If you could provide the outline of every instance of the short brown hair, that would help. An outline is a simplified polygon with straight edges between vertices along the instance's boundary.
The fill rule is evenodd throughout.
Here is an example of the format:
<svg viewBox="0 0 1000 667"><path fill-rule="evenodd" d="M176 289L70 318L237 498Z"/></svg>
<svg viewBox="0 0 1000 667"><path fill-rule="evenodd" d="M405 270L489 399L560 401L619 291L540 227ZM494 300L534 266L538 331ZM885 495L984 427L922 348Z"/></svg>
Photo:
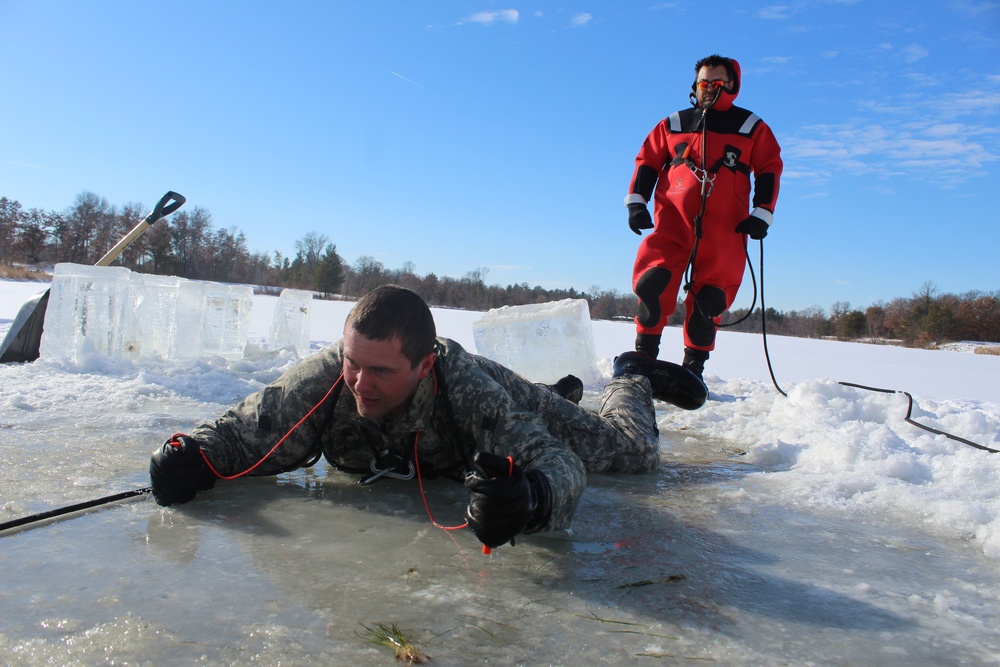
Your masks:
<svg viewBox="0 0 1000 667"><path fill-rule="evenodd" d="M429 354L434 350L436 339L436 328L430 309L421 297L411 290L395 285L384 285L376 288L361 298L348 315L345 325L370 340L386 341L398 336L401 343L401 350L414 369Z"/></svg>

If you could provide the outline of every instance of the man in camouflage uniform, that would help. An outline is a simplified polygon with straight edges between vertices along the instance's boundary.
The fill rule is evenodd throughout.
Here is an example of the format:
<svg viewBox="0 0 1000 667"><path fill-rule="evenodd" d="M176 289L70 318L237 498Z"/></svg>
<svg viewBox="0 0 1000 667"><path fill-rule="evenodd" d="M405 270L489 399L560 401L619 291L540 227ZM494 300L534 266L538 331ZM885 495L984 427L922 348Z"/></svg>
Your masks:
<svg viewBox="0 0 1000 667"><path fill-rule="evenodd" d="M518 534L568 528L586 482L586 471L646 472L658 467L658 433L649 383L645 376L619 373L604 389L598 415L486 358L469 353L453 340L437 338L430 310L418 295L398 286L383 286L362 297L349 314L341 341L301 362L267 387L250 396L215 421L198 426L189 435L177 434L153 454L150 467L154 498L162 505L187 502L220 479L231 479L245 475L272 475L313 464L321 454L337 469L365 475L360 482L371 483L382 477L401 479L439 475L464 481L471 494L466 518L480 540L489 547L503 545Z"/></svg>

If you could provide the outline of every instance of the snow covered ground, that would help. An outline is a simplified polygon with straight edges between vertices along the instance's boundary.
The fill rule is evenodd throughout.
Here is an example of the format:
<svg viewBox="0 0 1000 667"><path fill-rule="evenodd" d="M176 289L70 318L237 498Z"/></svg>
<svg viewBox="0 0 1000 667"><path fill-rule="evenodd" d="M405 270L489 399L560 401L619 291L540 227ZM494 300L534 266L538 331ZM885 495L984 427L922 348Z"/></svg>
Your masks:
<svg viewBox="0 0 1000 667"><path fill-rule="evenodd" d="M768 349L781 396L771 382L760 336L723 332L706 370L712 401L693 413L658 404L663 466L656 474L592 476L570 535L528 537L485 558L470 532L447 533L432 527L415 485L391 482L363 488L324 465L275 478L222 483L187 506L162 510L146 497L0 535L0 655L11 665L394 664L392 651L364 642L364 625L397 624L438 664L659 664L1000 665L1000 456L906 423L907 396L843 386L846 382L911 393L915 422L1000 450L1000 357L960 351L935 351L768 336ZM261 351L277 298L257 296L247 355L241 360L115 362L94 356L77 367L48 361L0 366L0 521L148 485L148 455L166 437L213 416L295 364L294 354ZM632 347L633 329L627 322L593 323L602 380L587 387L583 404L594 407L615 355ZM460 524L465 490L451 482L429 482L425 493L434 518L441 524ZM349 303L316 301L312 317L313 348L339 340ZM471 328L481 313L435 309L439 332L475 351ZM26 299L46 285L0 280L0 337ZM661 356L677 361L681 351L680 330L666 331Z"/></svg>

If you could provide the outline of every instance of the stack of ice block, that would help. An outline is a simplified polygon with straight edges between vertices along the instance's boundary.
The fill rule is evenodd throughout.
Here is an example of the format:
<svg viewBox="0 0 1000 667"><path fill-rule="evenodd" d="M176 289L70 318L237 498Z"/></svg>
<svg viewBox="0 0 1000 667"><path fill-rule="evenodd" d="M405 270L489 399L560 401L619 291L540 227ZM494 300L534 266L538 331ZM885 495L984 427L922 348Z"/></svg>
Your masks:
<svg viewBox="0 0 1000 667"><path fill-rule="evenodd" d="M310 291L291 289L283 289L280 294L267 340L267 348L274 350L289 347L293 347L300 358L306 357L310 353L311 329L310 315L313 295Z"/></svg>
<svg viewBox="0 0 1000 667"><path fill-rule="evenodd" d="M595 345L587 300L566 299L560 301L492 309L472 325L477 352L512 369L531 381L551 384L568 374L576 375L586 384L597 380Z"/></svg>
<svg viewBox="0 0 1000 667"><path fill-rule="evenodd" d="M85 355L94 353L117 358L135 358L140 353L135 313L140 294L130 279L130 271L123 267L98 267L65 263L55 265L49 301L46 309L40 346L40 356L44 358L64 358L79 363Z"/></svg>
<svg viewBox="0 0 1000 667"><path fill-rule="evenodd" d="M157 276L134 273L123 267L100 267L62 263L56 265L40 345L40 357L66 359L79 363L87 353L96 353L114 358L133 359L140 357L189 358L214 354L229 358L242 358L249 331L253 294L251 286L197 281L167 276Z"/></svg>
<svg viewBox="0 0 1000 667"><path fill-rule="evenodd" d="M188 280L182 280L178 291L176 319L177 331L174 338L173 357L179 358L217 355L227 358L241 358L246 345L254 290L250 286Z"/></svg>
<svg viewBox="0 0 1000 667"><path fill-rule="evenodd" d="M140 334L140 356L156 356L167 358L173 355L177 334L176 318L178 295L182 279L178 277L140 274L133 273L130 278L135 283L141 285L141 298L136 312Z"/></svg>

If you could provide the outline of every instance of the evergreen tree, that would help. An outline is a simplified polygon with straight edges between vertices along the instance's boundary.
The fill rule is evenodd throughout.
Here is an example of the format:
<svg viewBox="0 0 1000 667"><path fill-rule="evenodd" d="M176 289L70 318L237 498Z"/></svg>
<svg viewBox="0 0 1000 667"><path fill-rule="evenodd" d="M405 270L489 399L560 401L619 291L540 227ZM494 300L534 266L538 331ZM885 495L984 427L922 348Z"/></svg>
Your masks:
<svg viewBox="0 0 1000 667"><path fill-rule="evenodd" d="M336 245L330 244L317 264L313 274L312 286L315 291L320 292L326 297L340 293L345 281L345 270L343 261L336 251Z"/></svg>

